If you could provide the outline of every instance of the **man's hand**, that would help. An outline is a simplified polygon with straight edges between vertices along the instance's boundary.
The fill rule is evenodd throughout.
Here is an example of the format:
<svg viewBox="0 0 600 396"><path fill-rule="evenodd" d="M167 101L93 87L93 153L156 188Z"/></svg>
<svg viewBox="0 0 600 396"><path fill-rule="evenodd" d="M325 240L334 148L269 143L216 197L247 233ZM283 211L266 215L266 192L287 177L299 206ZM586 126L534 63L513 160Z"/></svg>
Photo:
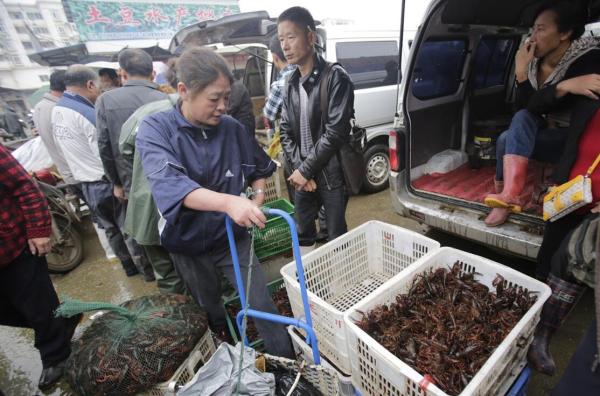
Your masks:
<svg viewBox="0 0 600 396"><path fill-rule="evenodd" d="M287 180L294 186L297 191L303 190L308 181L299 171L300 170L296 169Z"/></svg>
<svg viewBox="0 0 600 396"><path fill-rule="evenodd" d="M591 212L596 214L599 213L600 213L600 202L598 202L591 210Z"/></svg>
<svg viewBox="0 0 600 396"><path fill-rule="evenodd" d="M528 69L530 64L534 58L534 54L536 46L536 43L531 41L528 38L519 49L516 54L515 59L515 74L518 82L522 82L528 79Z"/></svg>
<svg viewBox="0 0 600 396"><path fill-rule="evenodd" d="M118 185L114 185L113 188L113 194L120 202L125 201L125 198L124 191L123 187Z"/></svg>
<svg viewBox="0 0 600 396"><path fill-rule="evenodd" d="M303 188L303 191L309 192L313 192L316 191L317 187L317 185L313 178L310 180L309 180Z"/></svg>
<svg viewBox="0 0 600 396"><path fill-rule="evenodd" d="M41 256L45 256L50 252L51 248L51 243L50 238L47 237L43 238L34 238L28 239L28 244L30 250L33 255Z"/></svg>
<svg viewBox="0 0 600 396"><path fill-rule="evenodd" d="M243 227L250 227L255 225L262 229L267 221L266 217L259 208L256 203L246 198L234 196L229 196L226 206L226 212L235 223Z"/></svg>
<svg viewBox="0 0 600 396"><path fill-rule="evenodd" d="M589 74L582 76L576 77L560 82L556 88L558 97L562 97L569 93L576 95L582 95L594 100L598 100L600 93L600 74Z"/></svg>

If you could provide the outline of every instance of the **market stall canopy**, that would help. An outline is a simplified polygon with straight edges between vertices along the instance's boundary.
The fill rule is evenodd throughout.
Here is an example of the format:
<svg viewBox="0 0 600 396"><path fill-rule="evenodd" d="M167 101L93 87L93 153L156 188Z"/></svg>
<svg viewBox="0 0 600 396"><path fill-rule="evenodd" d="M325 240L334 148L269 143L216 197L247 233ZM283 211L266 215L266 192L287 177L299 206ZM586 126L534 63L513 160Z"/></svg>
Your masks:
<svg viewBox="0 0 600 396"><path fill-rule="evenodd" d="M55 66L66 66L74 64L84 64L96 61L110 61L111 57L110 55L95 54L90 54L85 43L75 45L52 49L27 55L32 61L42 65L54 67Z"/></svg>
<svg viewBox="0 0 600 396"><path fill-rule="evenodd" d="M28 55L30 59L38 64L52 67L61 66L69 66L73 64L88 64L94 62L112 62L117 61L118 53L126 47L119 49L119 51L113 51L110 53L94 54L90 54L86 44L83 43L39 52ZM141 49L151 55L154 61L166 61L172 56L171 52L157 45Z"/></svg>

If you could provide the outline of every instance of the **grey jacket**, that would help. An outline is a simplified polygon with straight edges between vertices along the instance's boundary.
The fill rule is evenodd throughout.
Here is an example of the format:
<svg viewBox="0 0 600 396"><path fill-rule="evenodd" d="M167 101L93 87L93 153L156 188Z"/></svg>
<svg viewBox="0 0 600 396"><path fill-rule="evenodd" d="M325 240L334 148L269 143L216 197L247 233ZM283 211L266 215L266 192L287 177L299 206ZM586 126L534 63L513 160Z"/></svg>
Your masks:
<svg viewBox="0 0 600 396"><path fill-rule="evenodd" d="M158 91L158 85L152 82L140 80L130 80L123 87L105 92L96 100L96 122L98 133L98 142L100 155L107 178L115 185L123 186L127 198L131 187L132 165L122 157L119 148L119 139L122 126L133 113L140 107L148 103L169 98L166 94Z"/></svg>
<svg viewBox="0 0 600 396"><path fill-rule="evenodd" d="M51 121L52 111L56 104L60 98L47 92L34 108L33 117L33 121L42 140L54 164L67 184L76 184L77 182L74 178L65 158L61 148L57 144L54 138Z"/></svg>

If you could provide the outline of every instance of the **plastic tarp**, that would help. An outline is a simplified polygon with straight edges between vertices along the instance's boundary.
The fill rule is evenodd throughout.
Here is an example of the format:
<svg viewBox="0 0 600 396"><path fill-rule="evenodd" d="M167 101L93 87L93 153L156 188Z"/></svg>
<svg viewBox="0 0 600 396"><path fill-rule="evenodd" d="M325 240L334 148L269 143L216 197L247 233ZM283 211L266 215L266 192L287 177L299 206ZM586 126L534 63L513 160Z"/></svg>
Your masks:
<svg viewBox="0 0 600 396"><path fill-rule="evenodd" d="M211 358L182 389L177 392L177 396L228 396L236 394L240 360L241 343L238 343L235 347L223 342ZM273 396L275 392L275 378L273 374L260 372L255 366L256 355L253 349L244 346L242 372L239 392L239 396Z"/></svg>
<svg viewBox="0 0 600 396"><path fill-rule="evenodd" d="M39 136L30 140L11 153L23 167L29 172L33 172L52 167L53 166L53 162L47 150L40 137Z"/></svg>

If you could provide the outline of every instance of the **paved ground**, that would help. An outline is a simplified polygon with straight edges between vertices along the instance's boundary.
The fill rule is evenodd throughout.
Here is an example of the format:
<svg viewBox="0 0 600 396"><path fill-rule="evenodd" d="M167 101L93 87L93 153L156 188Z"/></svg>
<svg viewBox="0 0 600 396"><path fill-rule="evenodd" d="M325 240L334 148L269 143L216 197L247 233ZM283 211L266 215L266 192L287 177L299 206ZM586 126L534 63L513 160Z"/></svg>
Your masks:
<svg viewBox="0 0 600 396"><path fill-rule="evenodd" d="M147 283L139 276L126 278L117 262L106 260L96 237L89 227L85 231L85 260L79 267L68 274L51 277L59 294L90 301L107 301L118 303L131 298L156 292L154 283ZM0 390L8 396L34 395L38 393L36 385L41 368L37 352L33 347L32 332L27 330L0 327ZM427 231L417 223L400 217L391 209L388 190L375 195L355 197L350 200L348 212L348 223L351 228L359 225L368 220L379 220L422 232ZM587 293L580 302L573 313L554 339L551 348L557 361L559 373L563 371L579 339L590 322L593 315L593 301L591 293ZM535 272L533 263L505 256L475 244L438 232L428 232L428 236L438 240L444 245L458 248L493 259L529 274ZM534 375L527 395L535 396L548 395L558 377L550 378L538 375ZM288 262L288 258L279 257L264 264L271 278L276 276L279 267ZM55 395L72 395L68 385L62 383L48 394Z"/></svg>

